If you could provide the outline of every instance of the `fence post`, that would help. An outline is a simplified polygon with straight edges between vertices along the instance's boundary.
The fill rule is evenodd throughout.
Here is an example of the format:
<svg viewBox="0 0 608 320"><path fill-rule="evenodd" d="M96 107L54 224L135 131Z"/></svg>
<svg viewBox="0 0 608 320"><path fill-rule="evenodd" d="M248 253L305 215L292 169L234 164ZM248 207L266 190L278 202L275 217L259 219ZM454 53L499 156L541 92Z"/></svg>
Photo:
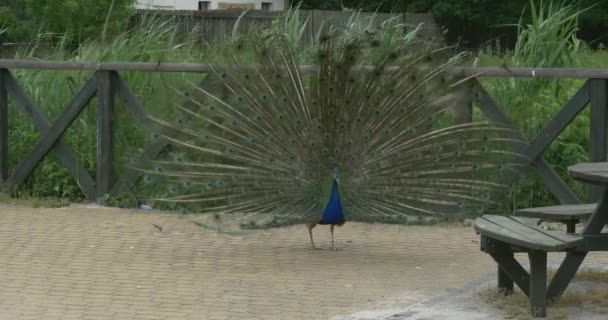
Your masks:
<svg viewBox="0 0 608 320"><path fill-rule="evenodd" d="M457 103L454 111L455 113L455 124L465 124L473 122L473 91L472 84L468 81L460 86L462 87L456 89L464 91L463 97Z"/></svg>
<svg viewBox="0 0 608 320"><path fill-rule="evenodd" d="M608 80L604 79L590 79L590 106L591 110L590 115L590 144L589 148L590 152L590 161L595 162L603 162L607 160L608 144L608 97L607 93L608 85ZM601 187L592 186L589 190L589 201L594 202L598 200L601 192Z"/></svg>
<svg viewBox="0 0 608 320"><path fill-rule="evenodd" d="M114 153L113 122L115 98L115 89L114 85L115 71L98 71L97 74L97 162L96 188L96 197L97 203L103 203L110 191L112 186L113 171Z"/></svg>
<svg viewBox="0 0 608 320"><path fill-rule="evenodd" d="M8 152L9 148L8 143L8 99L6 87L6 82L4 76L6 69L0 69L0 185L5 182L8 178Z"/></svg>

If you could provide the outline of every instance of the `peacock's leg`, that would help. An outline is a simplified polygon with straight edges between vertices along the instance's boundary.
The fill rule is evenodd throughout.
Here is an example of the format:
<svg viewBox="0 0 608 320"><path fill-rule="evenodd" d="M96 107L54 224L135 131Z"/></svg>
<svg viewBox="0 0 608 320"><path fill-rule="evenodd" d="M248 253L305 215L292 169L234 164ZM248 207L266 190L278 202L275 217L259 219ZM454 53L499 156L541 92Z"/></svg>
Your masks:
<svg viewBox="0 0 608 320"><path fill-rule="evenodd" d="M305 225L307 227L309 232L310 238L312 249L316 249L314 242L312 233L312 229L318 224L316 223L309 223Z"/></svg>
<svg viewBox="0 0 608 320"><path fill-rule="evenodd" d="M335 246L334 237L334 229L335 225L332 224L330 227L331 235L332 246L332 250L334 251L336 250Z"/></svg>

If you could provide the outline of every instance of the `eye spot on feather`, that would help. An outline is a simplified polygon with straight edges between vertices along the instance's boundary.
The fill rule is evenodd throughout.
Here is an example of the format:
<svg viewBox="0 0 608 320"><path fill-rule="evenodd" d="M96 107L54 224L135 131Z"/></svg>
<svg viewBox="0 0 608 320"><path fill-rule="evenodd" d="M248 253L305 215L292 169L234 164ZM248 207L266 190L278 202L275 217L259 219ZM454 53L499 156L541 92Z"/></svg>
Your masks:
<svg viewBox="0 0 608 320"><path fill-rule="evenodd" d="M488 147L486 146L482 146L480 150L483 152L487 152L488 151Z"/></svg>
<svg viewBox="0 0 608 320"><path fill-rule="evenodd" d="M186 181L183 183L184 187L190 188L192 186L192 182L190 181Z"/></svg>
<svg viewBox="0 0 608 320"><path fill-rule="evenodd" d="M501 171L504 169L504 165L502 164L498 164L497 167L498 170Z"/></svg>
<svg viewBox="0 0 608 320"><path fill-rule="evenodd" d="M209 109L209 111L214 112L216 109L216 107L214 106L210 106Z"/></svg>
<svg viewBox="0 0 608 320"><path fill-rule="evenodd" d="M221 217L222 216L218 213L215 213L213 216L215 220L219 220Z"/></svg>
<svg viewBox="0 0 608 320"><path fill-rule="evenodd" d="M416 154L416 159L420 160L421 158L422 160L423 155L422 157L422 152L421 154L420 152Z"/></svg>
<svg viewBox="0 0 608 320"><path fill-rule="evenodd" d="M157 167L156 170L158 173L164 173L165 171L163 167Z"/></svg>
<svg viewBox="0 0 608 320"><path fill-rule="evenodd" d="M479 164L474 164L473 163L472 168L474 171L479 171L481 167Z"/></svg>
<svg viewBox="0 0 608 320"><path fill-rule="evenodd" d="M185 208L180 208L179 212L181 215L185 215L189 213L187 209Z"/></svg>
<svg viewBox="0 0 608 320"><path fill-rule="evenodd" d="M242 96L240 96L237 98L240 103L242 103L244 101L244 97Z"/></svg>
<svg viewBox="0 0 608 320"><path fill-rule="evenodd" d="M282 77L282 76L279 72L276 76L277 79L281 79Z"/></svg>
<svg viewBox="0 0 608 320"><path fill-rule="evenodd" d="M152 178L150 176L146 175L143 177L143 181L146 183L150 183L152 182Z"/></svg>
<svg viewBox="0 0 608 320"><path fill-rule="evenodd" d="M249 74L245 74L244 77L246 80L250 80L250 75Z"/></svg>
<svg viewBox="0 0 608 320"><path fill-rule="evenodd" d="M263 120L262 119L262 118L259 114L257 117L256 115L256 120L259 121Z"/></svg>
<svg viewBox="0 0 608 320"><path fill-rule="evenodd" d="M177 191L178 191L176 186L172 185L170 186L169 187L169 192L175 194L173 193L177 193Z"/></svg>
<svg viewBox="0 0 608 320"><path fill-rule="evenodd" d="M221 78L224 80L226 80L228 77L227 73L222 73Z"/></svg>
<svg viewBox="0 0 608 320"><path fill-rule="evenodd" d="M152 136L153 139L157 140L162 136L158 133L153 133Z"/></svg>

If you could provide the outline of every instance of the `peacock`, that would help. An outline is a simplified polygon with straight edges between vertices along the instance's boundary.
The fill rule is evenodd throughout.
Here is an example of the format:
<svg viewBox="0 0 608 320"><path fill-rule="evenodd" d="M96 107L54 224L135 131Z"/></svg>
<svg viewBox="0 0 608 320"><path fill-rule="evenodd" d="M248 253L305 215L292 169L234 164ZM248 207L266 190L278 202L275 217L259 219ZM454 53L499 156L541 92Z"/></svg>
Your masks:
<svg viewBox="0 0 608 320"><path fill-rule="evenodd" d="M230 226L246 229L267 229L301 224L307 226L311 248L316 248L312 231L317 225L330 225L331 247L335 251L334 227L353 221L368 223L420 224L481 214L496 203L510 189L501 183L502 175L518 169L518 144L524 143L515 138L511 129L483 121L458 123L453 111L467 100L465 87L468 80L449 72L450 67L462 62L465 54L412 37L384 38L383 32L357 32L345 30L328 30L306 51L279 35L249 35L231 44L209 68L205 85L190 83L191 91L174 88L187 103L176 105L177 119L149 116L155 130L155 138L167 140L173 148L171 154L154 162L153 167L143 169L146 181L168 187L155 199L174 205L185 213L204 213L216 230L225 230Z"/></svg>

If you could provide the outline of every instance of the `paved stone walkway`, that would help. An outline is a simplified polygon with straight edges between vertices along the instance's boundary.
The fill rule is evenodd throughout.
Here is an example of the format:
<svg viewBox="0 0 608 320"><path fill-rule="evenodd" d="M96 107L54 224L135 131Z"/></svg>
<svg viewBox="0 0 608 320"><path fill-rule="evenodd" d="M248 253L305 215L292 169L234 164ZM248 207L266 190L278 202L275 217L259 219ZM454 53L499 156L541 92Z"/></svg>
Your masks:
<svg viewBox="0 0 608 320"><path fill-rule="evenodd" d="M303 226L232 236L204 230L194 225L189 217L181 218L174 215L103 208L71 208L47 209L0 205L0 319L328 319L357 314L375 319L374 309L403 308L494 271L495 267L490 258L479 251L478 239L471 227L405 227L348 223L336 232L338 252L328 250L330 246L329 227L315 228L316 242L323 250L309 250L307 231Z"/></svg>

